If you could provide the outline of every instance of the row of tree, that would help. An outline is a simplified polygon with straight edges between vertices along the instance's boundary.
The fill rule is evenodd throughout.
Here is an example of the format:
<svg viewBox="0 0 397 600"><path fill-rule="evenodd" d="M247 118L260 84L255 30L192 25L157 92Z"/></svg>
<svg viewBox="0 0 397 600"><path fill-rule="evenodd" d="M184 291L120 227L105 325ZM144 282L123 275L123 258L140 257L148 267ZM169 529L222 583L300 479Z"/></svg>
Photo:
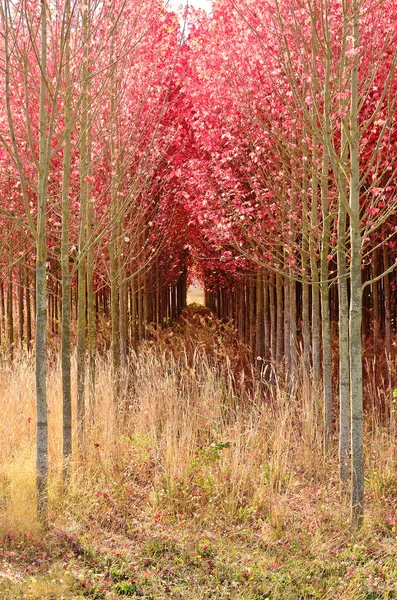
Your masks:
<svg viewBox="0 0 397 600"><path fill-rule="evenodd" d="M352 522L361 525L364 505L363 401L362 333L371 335L375 357L384 338L387 360L390 364L395 317L395 172L397 168L396 8L391 0L291 0L287 1L216 0L211 14L189 11L189 35L160 1L39 0L1 1L1 79L4 101L0 112L1 240L0 332L5 355L12 355L17 347L34 348L36 361L38 470L38 509L43 523L47 522L47 423L46 380L47 328L61 340L65 478L71 458L71 351L75 345L77 356L77 401L79 453L83 456L86 407L95 404L95 354L110 341L115 401L120 399L120 372L128 363L128 354L151 330L150 323L163 324L175 318L185 304L188 271L193 262L205 285L207 303L222 318L234 318L240 335L251 345L255 361L268 367L274 380L284 381L291 392L301 376L314 413L323 412L325 449L332 447L334 414L332 348L337 338L340 471L343 485L351 484ZM388 368L388 414L394 425L392 370Z"/></svg>
<svg viewBox="0 0 397 600"><path fill-rule="evenodd" d="M77 391L78 443L80 455L84 454L84 436L87 407L95 404L95 357L101 329L109 329L115 402L120 398L121 369L127 365L128 350L146 336L148 323L174 319L185 296L186 270L183 231L170 234L178 217L179 207L169 206L169 199L160 193L170 152L182 129L175 115L175 91L181 51L179 23L175 15L167 11L162 2L77 0L1 1L0 77L4 100L0 109L0 158L2 201L0 210L1 242L0 330L4 354L12 357L16 347L31 349L33 333L36 371L37 419L37 499L40 521L47 523L48 432L46 386L48 329L61 338L64 476L68 476L72 451L72 415L71 352L74 344L77 354Z"/></svg>
<svg viewBox="0 0 397 600"><path fill-rule="evenodd" d="M189 196L188 203L203 236L198 251L204 258L209 304L221 316L235 318L239 330L260 359L271 360L276 377L284 373L297 382L302 376L314 412L322 406L325 449L332 447L335 405L333 390L333 347L338 346L339 428L340 473L343 484L351 484L352 521L358 525L362 523L364 500L363 404L362 332L373 338L373 356L378 357L381 336L385 341L390 426L395 431L391 353L391 333L395 328L394 267L395 263L397 138L396 7L392 1L340 0L239 1L217 0L208 19L198 15L191 28L189 93L186 102L195 144L186 148L180 195Z"/></svg>

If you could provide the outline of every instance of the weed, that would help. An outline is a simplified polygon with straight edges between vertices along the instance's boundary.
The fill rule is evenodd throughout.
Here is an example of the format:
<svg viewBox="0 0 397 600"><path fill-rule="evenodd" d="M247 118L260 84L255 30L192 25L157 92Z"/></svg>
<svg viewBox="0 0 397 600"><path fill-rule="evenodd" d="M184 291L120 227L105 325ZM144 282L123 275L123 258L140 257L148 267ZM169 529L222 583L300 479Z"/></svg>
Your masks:
<svg viewBox="0 0 397 600"><path fill-rule="evenodd" d="M113 591L117 594L121 596L136 597L142 597L143 594L138 588L135 584L128 582L119 582L113 587Z"/></svg>

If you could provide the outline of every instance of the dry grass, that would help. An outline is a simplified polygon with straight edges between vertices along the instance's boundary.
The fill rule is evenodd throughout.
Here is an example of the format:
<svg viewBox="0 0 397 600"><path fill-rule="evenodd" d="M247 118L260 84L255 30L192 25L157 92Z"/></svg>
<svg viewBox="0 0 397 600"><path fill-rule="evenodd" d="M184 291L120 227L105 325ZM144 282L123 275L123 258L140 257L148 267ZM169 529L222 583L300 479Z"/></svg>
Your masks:
<svg viewBox="0 0 397 600"><path fill-rule="evenodd" d="M158 527L177 543L184 539L183 532L189 530L191 540L200 531L211 532L215 552L227 562L219 542L224 534L246 552L251 565L258 563L250 554L260 544L269 554L264 571L284 573L278 562L285 562L287 571L292 569L288 562L299 555L305 569L317 554L325 564L349 549L353 534L348 527L348 505L339 490L335 452L324 459L319 428L304 409L305 401L297 392L294 397L247 374L238 366L245 356L227 326L214 323L201 315L197 323L187 319L184 326L162 333L155 344L144 344L138 357L131 357L131 369L121 378L125 385L118 415L113 404L108 358L98 359L98 371L95 420L87 429L86 458L82 464L74 455L71 480L66 491L61 484L61 397L59 364L53 363L48 380L51 523L74 539L93 532L100 537L105 532L134 539L149 538ZM0 371L0 409L3 417L0 424L0 535L4 547L41 539L34 515L35 412L33 364L26 358ZM368 565L375 555L385 563L396 556L396 512L397 480L395 446L386 428L372 415L366 431L367 485L367 515L364 529L355 540L366 558L359 565ZM346 577L347 566L342 577L331 575L314 589L334 590L342 598L391 598L387 576L379 583L382 595L361 595L364 575ZM271 598L337 597L319 593L305 594L302 590L283 596L280 580L265 586L253 578L254 589L271 589ZM262 595L238 595L228 588L229 596L213 594L213 598L266 598ZM186 593L181 598L204 597ZM368 577L374 577L374 569L368 567ZM54 597L41 591L42 598ZM163 597L157 589L155 598Z"/></svg>

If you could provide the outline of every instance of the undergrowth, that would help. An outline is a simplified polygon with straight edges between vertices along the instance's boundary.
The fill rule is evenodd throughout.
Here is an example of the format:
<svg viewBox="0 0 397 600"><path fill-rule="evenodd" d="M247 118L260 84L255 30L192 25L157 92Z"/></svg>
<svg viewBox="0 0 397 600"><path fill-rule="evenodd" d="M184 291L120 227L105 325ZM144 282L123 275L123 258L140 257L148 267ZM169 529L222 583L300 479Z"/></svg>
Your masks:
<svg viewBox="0 0 397 600"><path fill-rule="evenodd" d="M348 526L348 501L339 488L336 448L326 457L321 444L321 426L304 407L310 404L297 381L293 394L251 371L249 352L237 339L232 324L218 322L205 308L187 312L177 326L156 334L154 341L144 343L121 379L124 385L119 407L114 406L108 357L99 358L94 420L87 427L84 461L73 456L70 481L64 487L61 477L61 394L59 365L54 361L48 378L51 530L44 537L35 520L34 505L35 429L34 380L33 363L25 358L3 367L0 376L0 532L2 547L0 598L99 598L139 597L152 598L227 598L250 600L285 598L397 598L397 518L396 509L397 479L395 446L386 427L371 415L366 431L366 522L361 532L353 533Z"/></svg>

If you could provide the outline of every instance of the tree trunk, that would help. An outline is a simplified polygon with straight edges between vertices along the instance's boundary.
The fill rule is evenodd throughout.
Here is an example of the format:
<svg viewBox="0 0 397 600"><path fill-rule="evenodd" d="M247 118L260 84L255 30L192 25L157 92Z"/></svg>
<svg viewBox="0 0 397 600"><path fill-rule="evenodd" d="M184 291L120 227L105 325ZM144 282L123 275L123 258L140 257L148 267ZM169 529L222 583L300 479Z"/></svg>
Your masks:
<svg viewBox="0 0 397 600"><path fill-rule="evenodd" d="M303 180L302 226L302 248L301 252L302 268L302 328L303 350L303 378L304 394L305 398L310 398L310 316L309 293L309 237L308 214L308 175L306 165ZM305 144L304 151L306 157L308 154L308 149Z"/></svg>
<svg viewBox="0 0 397 600"><path fill-rule="evenodd" d="M31 310L31 295L30 284L29 271L27 267L26 272L25 286L26 292L25 291L26 301L26 337L27 351L29 352L31 349L32 333Z"/></svg>
<svg viewBox="0 0 397 600"><path fill-rule="evenodd" d="M375 281L372 285L372 306L373 310L372 315L373 315L372 326L373 332L374 358L375 364L379 349L379 300L378 285L378 281ZM374 248L372 256L371 273L372 280L376 278L378 273L378 249Z"/></svg>
<svg viewBox="0 0 397 600"><path fill-rule="evenodd" d="M291 356L290 343L291 339L290 332L290 297L291 299L290 290L290 282L288 278L284 276L284 348L285 370L286 378L290 377L291 371Z"/></svg>
<svg viewBox="0 0 397 600"><path fill-rule="evenodd" d="M344 171L342 173L339 164L335 174L339 190L337 248L338 301L339 351L339 458L340 482L347 487L350 479L349 453L350 449L350 409L349 372L350 367L349 346L349 312L347 258L346 243L347 205L346 177L344 173L348 171L348 150L346 133L348 126L348 119L344 116L341 126L341 146L340 161ZM345 64L343 58L341 73L342 82ZM344 39L347 34L347 27L345 22L344 29Z"/></svg>
<svg viewBox="0 0 397 600"><path fill-rule="evenodd" d="M24 269L20 263L18 266L18 336L19 350L21 351L23 350L24 334L24 285L22 269Z"/></svg>
<svg viewBox="0 0 397 600"><path fill-rule="evenodd" d="M6 311L5 310L5 302L4 287L3 282L0 282L0 305L1 313L0 330L2 330L5 336Z"/></svg>
<svg viewBox="0 0 397 600"><path fill-rule="evenodd" d="M282 359L283 347L283 327L284 323L283 314L283 295L282 278L280 274L276 272L276 292L277 314L277 335L276 358L276 368L277 376L280 376L280 371Z"/></svg>
<svg viewBox="0 0 397 600"><path fill-rule="evenodd" d="M267 365L269 365L270 357L270 325L269 302L269 273L265 270L263 277L263 284L264 306L264 357Z"/></svg>
<svg viewBox="0 0 397 600"><path fill-rule="evenodd" d="M387 364L388 382L388 408L390 424L390 429L393 439L395 435L395 415L393 399L393 394L391 374L392 365L391 362L391 302L390 279L390 275L386 272L389 267L388 247L383 243L383 269L386 274L383 276L384 298L385 330L385 351Z"/></svg>
<svg viewBox="0 0 397 600"><path fill-rule="evenodd" d="M9 270L8 284L7 291L7 320L8 342L8 351L10 360L12 361L14 357L14 334L13 311L13 271L12 266Z"/></svg>
<svg viewBox="0 0 397 600"><path fill-rule="evenodd" d="M36 362L35 366L36 382L37 436L36 434L37 462L36 497L38 518L44 528L48 528L48 493L47 489L48 467L48 436L47 413L46 374L47 311L46 302L46 215L49 160L47 153L47 108L46 104L47 94L47 25L46 4L45 0L41 0L41 50L40 65L41 69L40 86L40 129L39 152L38 201L36 251Z"/></svg>
<svg viewBox="0 0 397 600"><path fill-rule="evenodd" d="M121 266L120 271L119 301L119 320L120 342L120 363L122 368L126 370L127 364L127 339L126 316L127 290L126 277L125 270L124 266Z"/></svg>
<svg viewBox="0 0 397 600"><path fill-rule="evenodd" d="M63 154L62 207L61 259L61 285L62 303L61 326L61 359L62 381L63 429L62 447L63 459L63 478L67 478L69 470L69 464L72 453L72 411L71 388L71 340L70 336L71 304L69 261L70 203L69 199L71 164L71 136L72 124L71 113L72 91L70 77L70 40L68 31L66 40L65 53L65 79L67 83L67 88L65 94L65 134ZM65 16L69 21L70 13L70 0L66 0L65 9Z"/></svg>
<svg viewBox="0 0 397 600"><path fill-rule="evenodd" d="M328 257L330 250L330 233L331 217L329 209L329 157L330 121L329 111L330 85L330 49L328 45L326 53L326 62L324 96L324 141L321 177L321 202L323 225L321 244L321 315L323 374L323 400L324 422L324 441L325 449L329 450L331 444L333 431L332 426L332 374L331 351L331 331L329 297L329 261Z"/></svg>
<svg viewBox="0 0 397 600"><path fill-rule="evenodd" d="M352 485L351 504L351 517L353 525L361 527L364 511L364 459L363 436L363 393L362 370L361 324L362 316L362 284L361 277L362 255L362 242L360 230L359 183L360 178L359 167L359 137L358 114L358 58L356 54L351 75L350 133L349 137L350 155L350 237L351 251L350 288L351 292L349 321L350 349L350 387L351 421ZM358 48L359 42L359 5L358 0L353 0L353 48Z"/></svg>
<svg viewBox="0 0 397 600"><path fill-rule="evenodd" d="M337 269L338 273L339 325L339 411L340 418L339 447L340 480L343 484L347 485L350 478L349 451L350 447L350 409L349 386L349 306L347 286L346 241L346 209L345 207L346 197L339 201L338 232Z"/></svg>
<svg viewBox="0 0 397 600"><path fill-rule="evenodd" d="M257 363L259 368L262 369L263 364L264 350L264 299L263 278L263 274L260 268L257 273L256 280L256 357Z"/></svg>
<svg viewBox="0 0 397 600"><path fill-rule="evenodd" d="M274 273L271 273L269 277L269 300L270 322L271 344L271 358L272 372L274 366L276 355L276 310L275 287L275 280Z"/></svg>
<svg viewBox="0 0 397 600"><path fill-rule="evenodd" d="M85 390L86 368L86 313L87 309L86 292L86 240L87 194L85 177L86 169L86 133L82 124L81 145L81 188L79 246L79 259L77 275L78 277L78 307L77 330L77 435L79 450L81 457L85 451Z"/></svg>

